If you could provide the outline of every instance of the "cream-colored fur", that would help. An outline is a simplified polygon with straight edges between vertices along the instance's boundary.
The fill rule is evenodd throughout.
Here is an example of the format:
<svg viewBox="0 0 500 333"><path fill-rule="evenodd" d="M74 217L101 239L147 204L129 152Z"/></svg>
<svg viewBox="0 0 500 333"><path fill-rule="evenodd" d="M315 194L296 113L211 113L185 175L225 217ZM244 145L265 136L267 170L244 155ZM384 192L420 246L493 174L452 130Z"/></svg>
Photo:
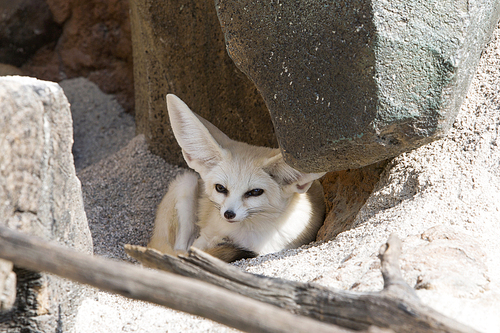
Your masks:
<svg viewBox="0 0 500 333"><path fill-rule="evenodd" d="M182 149L185 160L196 172L188 171L178 177L170 184L169 189L158 208L153 236L148 246L166 253L174 253L185 252L191 245L223 258L239 258L229 252L240 250L257 254L265 254L299 246L314 240L317 232L323 221L325 208L322 188L317 179L325 173L302 173L292 168L285 163L279 150L254 146L232 140L206 120L195 114L175 95L167 95L167 103L170 120L175 137Z"/></svg>

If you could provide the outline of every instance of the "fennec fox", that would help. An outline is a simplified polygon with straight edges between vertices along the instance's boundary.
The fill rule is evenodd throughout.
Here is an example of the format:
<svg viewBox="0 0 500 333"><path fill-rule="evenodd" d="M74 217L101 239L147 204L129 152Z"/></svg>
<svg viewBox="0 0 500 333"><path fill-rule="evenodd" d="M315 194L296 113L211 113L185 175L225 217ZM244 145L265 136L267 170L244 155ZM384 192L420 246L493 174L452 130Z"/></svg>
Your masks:
<svg viewBox="0 0 500 333"><path fill-rule="evenodd" d="M302 173L287 165L278 149L259 147L232 140L209 122L191 111L185 103L174 95L168 94L167 105L171 126L188 166L197 172L187 171L172 181L157 210L153 235L148 246L165 253L176 254L187 251L191 245L229 262L235 260L297 247L313 240L323 221L325 208L322 187L317 179L325 173Z"/></svg>

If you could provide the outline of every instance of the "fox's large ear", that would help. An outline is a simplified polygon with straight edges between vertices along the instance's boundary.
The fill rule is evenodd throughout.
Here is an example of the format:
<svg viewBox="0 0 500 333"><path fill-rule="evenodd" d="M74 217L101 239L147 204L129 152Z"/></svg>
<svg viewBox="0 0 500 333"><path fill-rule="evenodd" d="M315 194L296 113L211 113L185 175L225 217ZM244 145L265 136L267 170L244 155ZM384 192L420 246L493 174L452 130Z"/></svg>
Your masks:
<svg viewBox="0 0 500 333"><path fill-rule="evenodd" d="M190 167L200 173L202 173L219 163L227 152L222 148L201 119L212 127L211 129L220 140L230 140L227 136L207 121L200 117L190 110L188 106L179 98L172 94L167 94L167 107L171 125L176 139L181 147L184 158Z"/></svg>
<svg viewBox="0 0 500 333"><path fill-rule="evenodd" d="M315 180L323 176L327 172L319 173L304 173L297 170L286 164L281 153L280 152L268 159L264 164L263 170L267 173L287 191L300 193L304 193L308 191L314 180Z"/></svg>
<svg viewBox="0 0 500 333"><path fill-rule="evenodd" d="M197 117L208 130L218 144L224 148L230 145L230 143L234 141L227 136L227 135L217 128L217 127L207 120L195 113L194 113Z"/></svg>

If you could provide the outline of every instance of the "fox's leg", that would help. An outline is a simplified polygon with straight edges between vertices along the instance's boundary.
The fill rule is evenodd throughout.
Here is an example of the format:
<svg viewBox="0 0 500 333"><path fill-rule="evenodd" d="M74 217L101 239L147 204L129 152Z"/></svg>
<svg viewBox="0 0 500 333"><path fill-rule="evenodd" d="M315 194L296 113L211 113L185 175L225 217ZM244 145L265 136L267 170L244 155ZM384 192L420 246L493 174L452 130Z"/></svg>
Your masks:
<svg viewBox="0 0 500 333"><path fill-rule="evenodd" d="M185 251L191 246L198 235L198 228L196 224L197 220L197 215L199 195L199 190L198 175L193 172L187 172L182 175L182 180L178 185L180 186L176 190L176 198L177 198L175 207L177 212L178 222L178 228L177 235L174 247L174 250Z"/></svg>
<svg viewBox="0 0 500 333"><path fill-rule="evenodd" d="M177 177L170 185L167 193L162 200L157 211L153 235L148 246L164 253L175 254L178 252L185 252L190 247L197 235L196 216L198 196L198 176L193 172L188 171Z"/></svg>

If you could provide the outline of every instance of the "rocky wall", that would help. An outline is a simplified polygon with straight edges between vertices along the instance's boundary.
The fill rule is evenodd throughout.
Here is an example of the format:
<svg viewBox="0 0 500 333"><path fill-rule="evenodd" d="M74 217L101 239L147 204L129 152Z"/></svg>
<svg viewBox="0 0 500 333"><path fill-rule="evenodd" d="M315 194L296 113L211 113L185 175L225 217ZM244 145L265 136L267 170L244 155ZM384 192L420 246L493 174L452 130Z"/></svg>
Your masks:
<svg viewBox="0 0 500 333"><path fill-rule="evenodd" d="M70 108L67 100L58 84L24 77L0 77L0 152L0 223L10 228L53 241L88 254L92 254L92 242L84 209L80 182L76 176L72 153L73 134ZM17 332L65 332L70 330L73 325L77 309L82 299L90 293L86 287L52 275L29 271L15 267L13 271L17 276L17 297L11 308L0 312L0 331ZM10 295L3 290L12 285L7 278L2 280L0 294ZM0 277L12 278L12 274L4 272ZM0 306L5 300L0 295Z"/></svg>

